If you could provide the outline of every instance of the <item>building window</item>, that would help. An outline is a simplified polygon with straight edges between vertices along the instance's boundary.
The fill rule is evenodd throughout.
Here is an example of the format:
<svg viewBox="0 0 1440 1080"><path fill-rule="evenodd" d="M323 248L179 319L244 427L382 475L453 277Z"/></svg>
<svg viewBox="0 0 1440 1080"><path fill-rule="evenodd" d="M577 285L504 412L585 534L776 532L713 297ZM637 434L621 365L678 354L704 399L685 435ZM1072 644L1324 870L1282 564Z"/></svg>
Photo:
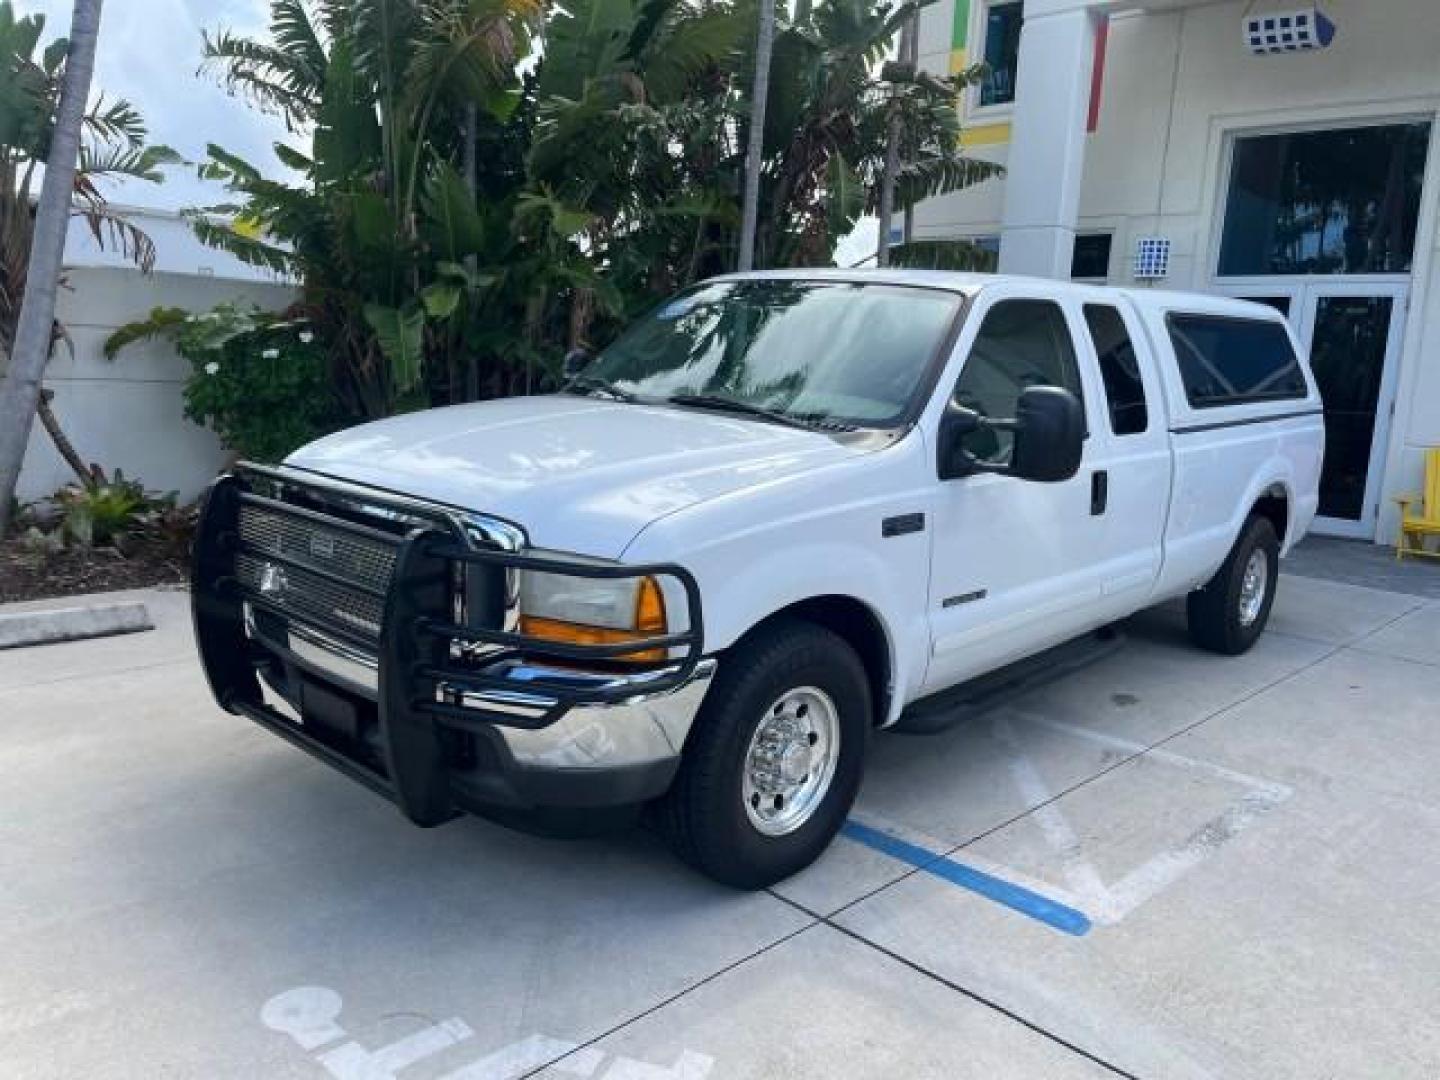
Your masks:
<svg viewBox="0 0 1440 1080"><path fill-rule="evenodd" d="M990 273L996 272L998 268L1000 244L1000 236L975 236L966 242L972 249L973 270L977 272Z"/></svg>
<svg viewBox="0 0 1440 1080"><path fill-rule="evenodd" d="M1220 276L1405 273L1411 270L1430 132L1430 123L1418 123L1255 136L1236 139L1224 220L1219 267Z"/></svg>
<svg viewBox="0 0 1440 1080"><path fill-rule="evenodd" d="M985 16L983 57L989 69L981 86L980 106L1006 105L1014 102L1020 37L1023 20L1023 3L1019 0L990 3Z"/></svg>
<svg viewBox="0 0 1440 1080"><path fill-rule="evenodd" d="M1079 234L1075 240L1072 257L1071 278L1076 281L1088 281L1102 284L1108 280L1113 238L1111 233Z"/></svg>
<svg viewBox="0 0 1440 1080"><path fill-rule="evenodd" d="M1285 327L1278 323L1207 315L1173 313L1168 318L1169 332L1190 406L1197 409L1245 403L1302 398L1307 394L1306 382Z"/></svg>
<svg viewBox="0 0 1440 1080"><path fill-rule="evenodd" d="M1122 315L1116 308L1106 305L1085 305L1084 315L1099 361L1106 393L1112 432L1118 436L1144 433L1148 427L1148 411L1138 359Z"/></svg>

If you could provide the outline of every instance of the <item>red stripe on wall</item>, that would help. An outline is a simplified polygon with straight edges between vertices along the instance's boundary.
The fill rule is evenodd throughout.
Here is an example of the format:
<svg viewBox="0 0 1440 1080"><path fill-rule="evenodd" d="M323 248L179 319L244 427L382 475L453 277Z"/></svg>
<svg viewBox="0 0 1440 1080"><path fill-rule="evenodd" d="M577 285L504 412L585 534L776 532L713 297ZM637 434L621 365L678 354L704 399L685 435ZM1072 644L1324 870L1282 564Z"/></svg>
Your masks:
<svg viewBox="0 0 1440 1080"><path fill-rule="evenodd" d="M1096 32L1087 124L1087 132L1093 133L1097 130L1102 101L1103 84L1110 24L1109 15L1102 17Z"/></svg>

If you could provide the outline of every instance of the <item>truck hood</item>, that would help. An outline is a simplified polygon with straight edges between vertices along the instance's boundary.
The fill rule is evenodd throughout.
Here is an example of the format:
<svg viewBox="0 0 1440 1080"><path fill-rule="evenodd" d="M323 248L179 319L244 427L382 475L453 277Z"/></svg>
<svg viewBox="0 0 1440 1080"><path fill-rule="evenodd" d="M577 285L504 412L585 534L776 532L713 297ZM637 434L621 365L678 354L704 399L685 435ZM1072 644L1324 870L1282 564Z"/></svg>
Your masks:
<svg viewBox="0 0 1440 1080"><path fill-rule="evenodd" d="M535 546L616 558L651 521L699 503L848 458L858 452L823 434L716 412L634 404L564 395L509 399L429 410L367 424L319 440L290 455L287 465L504 518L524 528Z"/></svg>

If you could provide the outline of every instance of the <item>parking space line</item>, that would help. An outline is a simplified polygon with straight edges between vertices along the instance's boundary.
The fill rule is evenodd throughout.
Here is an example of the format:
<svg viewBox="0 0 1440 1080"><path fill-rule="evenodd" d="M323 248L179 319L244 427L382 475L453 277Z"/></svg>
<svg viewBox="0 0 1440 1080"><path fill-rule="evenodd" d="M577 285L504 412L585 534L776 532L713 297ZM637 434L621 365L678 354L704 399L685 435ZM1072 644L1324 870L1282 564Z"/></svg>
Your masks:
<svg viewBox="0 0 1440 1080"><path fill-rule="evenodd" d="M383 1046L369 1049L338 1024L344 1001L336 991L322 986L300 986L271 997L262 1007L259 1018L266 1028L287 1035L335 1080L399 1080L399 1074L414 1065L472 1040L477 1033L459 1017L432 1024ZM619 1026L584 1043L533 1033L485 1054L445 1074L438 1080L520 1080L546 1070L587 1080L597 1075L608 1060L605 1080L705 1080L716 1061L708 1055L685 1048L672 1066L663 1066L620 1055L612 1056L595 1043L617 1030Z"/></svg>
<svg viewBox="0 0 1440 1080"><path fill-rule="evenodd" d="M842 835L927 873L973 892L1021 914L1073 936L1082 936L1091 930L1091 920L1082 912L1017 884L984 872L940 853L919 846L894 835L850 819L841 829Z"/></svg>

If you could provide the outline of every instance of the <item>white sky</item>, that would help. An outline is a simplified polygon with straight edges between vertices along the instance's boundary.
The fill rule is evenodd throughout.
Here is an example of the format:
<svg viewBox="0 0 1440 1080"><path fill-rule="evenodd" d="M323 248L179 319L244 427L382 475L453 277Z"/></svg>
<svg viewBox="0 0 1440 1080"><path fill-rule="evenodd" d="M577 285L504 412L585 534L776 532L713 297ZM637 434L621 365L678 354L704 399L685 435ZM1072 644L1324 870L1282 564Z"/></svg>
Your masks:
<svg viewBox="0 0 1440 1080"><path fill-rule="evenodd" d="M250 33L262 30L269 6L262 0L105 0L91 100L97 92L130 100L147 120L152 141L170 145L191 162L203 160L206 143L214 141L269 171L281 172L270 148L286 134L279 119L262 115L242 101L230 98L209 76L199 76L201 30L228 27ZM199 180L192 165L171 168L166 184L135 183L106 191L111 200L126 204L170 208L200 205L224 198L224 192ZM14 7L20 15L39 13L46 17L46 40L69 33L71 0L16 0Z"/></svg>

